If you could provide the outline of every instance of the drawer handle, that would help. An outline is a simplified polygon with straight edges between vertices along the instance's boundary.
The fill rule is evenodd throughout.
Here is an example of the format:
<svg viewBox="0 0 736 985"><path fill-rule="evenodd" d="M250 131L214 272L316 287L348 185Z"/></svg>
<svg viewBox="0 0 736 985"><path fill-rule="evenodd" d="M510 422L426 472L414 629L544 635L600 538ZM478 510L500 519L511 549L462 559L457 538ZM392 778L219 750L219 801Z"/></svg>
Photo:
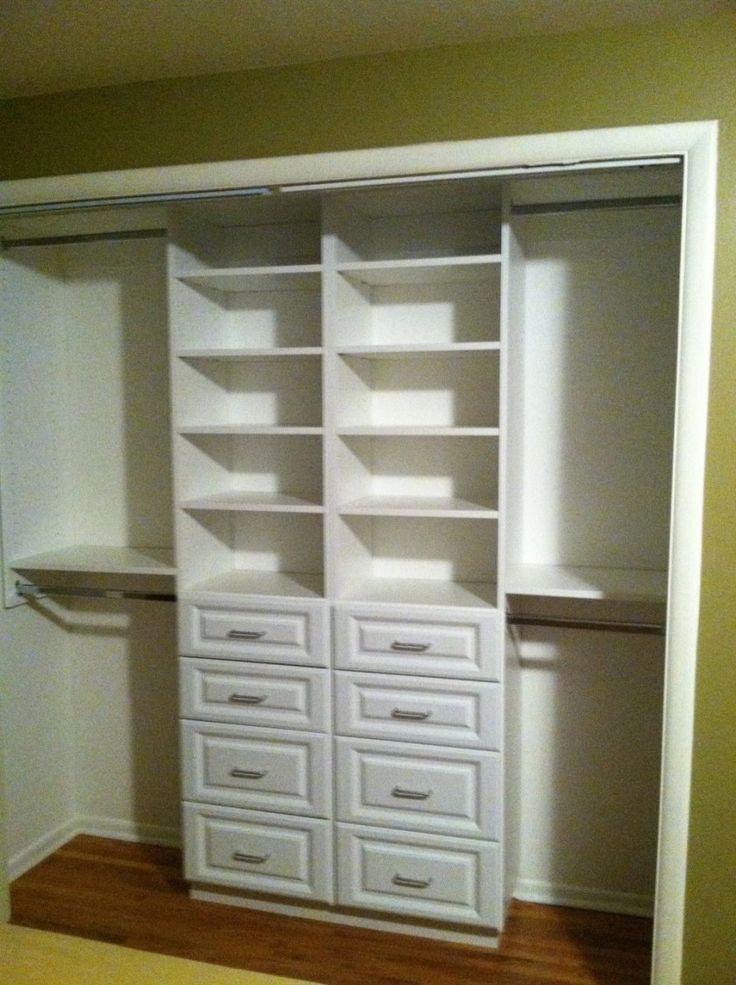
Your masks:
<svg viewBox="0 0 736 985"><path fill-rule="evenodd" d="M397 873L392 877L392 882L394 885L411 888L424 889L430 886L432 879L422 880L415 879L404 877Z"/></svg>
<svg viewBox="0 0 736 985"><path fill-rule="evenodd" d="M430 648L431 644L427 643L426 644L406 642L394 641L390 645L390 649L397 652L420 653L426 652Z"/></svg>
<svg viewBox="0 0 736 985"><path fill-rule="evenodd" d="M258 779L264 778L267 774L268 770L250 770L238 768L232 768L229 775L235 778Z"/></svg>
<svg viewBox="0 0 736 985"><path fill-rule="evenodd" d="M391 717L395 719L418 721L422 721L428 719L431 715L431 711L422 712L422 711L403 710L395 707L391 712Z"/></svg>
<svg viewBox="0 0 736 985"><path fill-rule="evenodd" d="M421 791L409 790L397 786L392 789L391 793L393 797L401 799L418 800L426 800L431 797L433 790Z"/></svg>
<svg viewBox="0 0 736 985"><path fill-rule="evenodd" d="M227 700L231 703L252 705L259 704L266 700L267 695L253 695L237 693L232 693Z"/></svg>
<svg viewBox="0 0 736 985"><path fill-rule="evenodd" d="M227 632L227 638L239 640L258 640L266 635L265 631L260 632L254 631L232 629Z"/></svg>
<svg viewBox="0 0 736 985"><path fill-rule="evenodd" d="M254 855L235 851L232 856L232 859L236 861L254 864L261 864L265 862L270 858L270 854L262 855Z"/></svg>

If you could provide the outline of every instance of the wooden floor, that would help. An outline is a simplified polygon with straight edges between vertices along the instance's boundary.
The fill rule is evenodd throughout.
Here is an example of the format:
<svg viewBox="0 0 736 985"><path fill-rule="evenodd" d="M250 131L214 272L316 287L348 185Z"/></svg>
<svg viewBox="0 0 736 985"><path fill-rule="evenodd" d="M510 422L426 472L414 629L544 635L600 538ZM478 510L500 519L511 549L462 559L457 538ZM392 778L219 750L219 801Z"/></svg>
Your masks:
<svg viewBox="0 0 736 985"><path fill-rule="evenodd" d="M171 849L79 836L20 878L12 886L12 923L102 940L145 950L332 985L545 985L638 985L649 982L651 922L645 919L515 902L498 951L266 914L190 900L180 873L180 852Z"/></svg>

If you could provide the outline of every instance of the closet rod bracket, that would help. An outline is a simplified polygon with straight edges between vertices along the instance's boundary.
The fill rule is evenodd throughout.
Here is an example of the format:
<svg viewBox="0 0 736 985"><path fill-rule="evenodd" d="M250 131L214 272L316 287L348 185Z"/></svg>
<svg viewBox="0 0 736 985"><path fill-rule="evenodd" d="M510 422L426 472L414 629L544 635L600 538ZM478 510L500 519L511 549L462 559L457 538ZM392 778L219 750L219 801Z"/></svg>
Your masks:
<svg viewBox="0 0 736 985"><path fill-rule="evenodd" d="M28 599L49 596L59 596L104 599L128 599L150 601L176 602L177 596L171 593L129 590L105 589L85 587L51 586L44 586L31 583L16 581L16 592L20 597Z"/></svg>

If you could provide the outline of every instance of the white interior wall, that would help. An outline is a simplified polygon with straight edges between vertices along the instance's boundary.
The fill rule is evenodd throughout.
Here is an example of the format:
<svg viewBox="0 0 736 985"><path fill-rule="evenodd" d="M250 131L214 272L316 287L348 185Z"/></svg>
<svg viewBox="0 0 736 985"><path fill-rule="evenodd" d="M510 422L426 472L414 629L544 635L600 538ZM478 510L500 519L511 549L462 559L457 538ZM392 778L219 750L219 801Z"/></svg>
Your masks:
<svg viewBox="0 0 736 985"><path fill-rule="evenodd" d="M9 874L13 877L28 868L67 839L75 813L75 773L71 699L70 648L67 634L51 619L42 618L25 605L12 609L0 609L0 637L2 641L2 660L0 664L0 717L3 733L7 857Z"/></svg>
<svg viewBox="0 0 736 985"><path fill-rule="evenodd" d="M68 637L72 649L70 672L73 715L73 750L78 823L85 831L105 836L169 842L177 840L179 825L178 697L174 604L163 602L135 601L75 601L69 611L73 626Z"/></svg>
<svg viewBox="0 0 736 985"><path fill-rule="evenodd" d="M651 914L656 859L664 663L664 648L662 639L596 631L577 631L524 628L519 647L521 666L521 818L519 896L526 899Z"/></svg>

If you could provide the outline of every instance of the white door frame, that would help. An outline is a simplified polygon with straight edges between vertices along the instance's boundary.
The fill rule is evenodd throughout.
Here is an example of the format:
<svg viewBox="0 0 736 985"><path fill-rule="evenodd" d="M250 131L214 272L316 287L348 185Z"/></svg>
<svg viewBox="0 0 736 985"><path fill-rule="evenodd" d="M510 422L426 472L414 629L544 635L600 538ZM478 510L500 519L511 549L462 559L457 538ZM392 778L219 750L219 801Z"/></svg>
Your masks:
<svg viewBox="0 0 736 985"><path fill-rule="evenodd" d="M531 168L588 167L595 162L630 161L666 155L683 158L685 182L680 300L680 338L675 432L669 594L667 627L662 779L652 985L672 985L681 979L697 646L699 617L705 455L716 219L717 122L694 122L442 143L240 161L155 168L0 182L0 214L12 208L110 199L110 205L125 196L146 198L180 193L360 180L405 175L427 175L477 170L522 173Z"/></svg>

